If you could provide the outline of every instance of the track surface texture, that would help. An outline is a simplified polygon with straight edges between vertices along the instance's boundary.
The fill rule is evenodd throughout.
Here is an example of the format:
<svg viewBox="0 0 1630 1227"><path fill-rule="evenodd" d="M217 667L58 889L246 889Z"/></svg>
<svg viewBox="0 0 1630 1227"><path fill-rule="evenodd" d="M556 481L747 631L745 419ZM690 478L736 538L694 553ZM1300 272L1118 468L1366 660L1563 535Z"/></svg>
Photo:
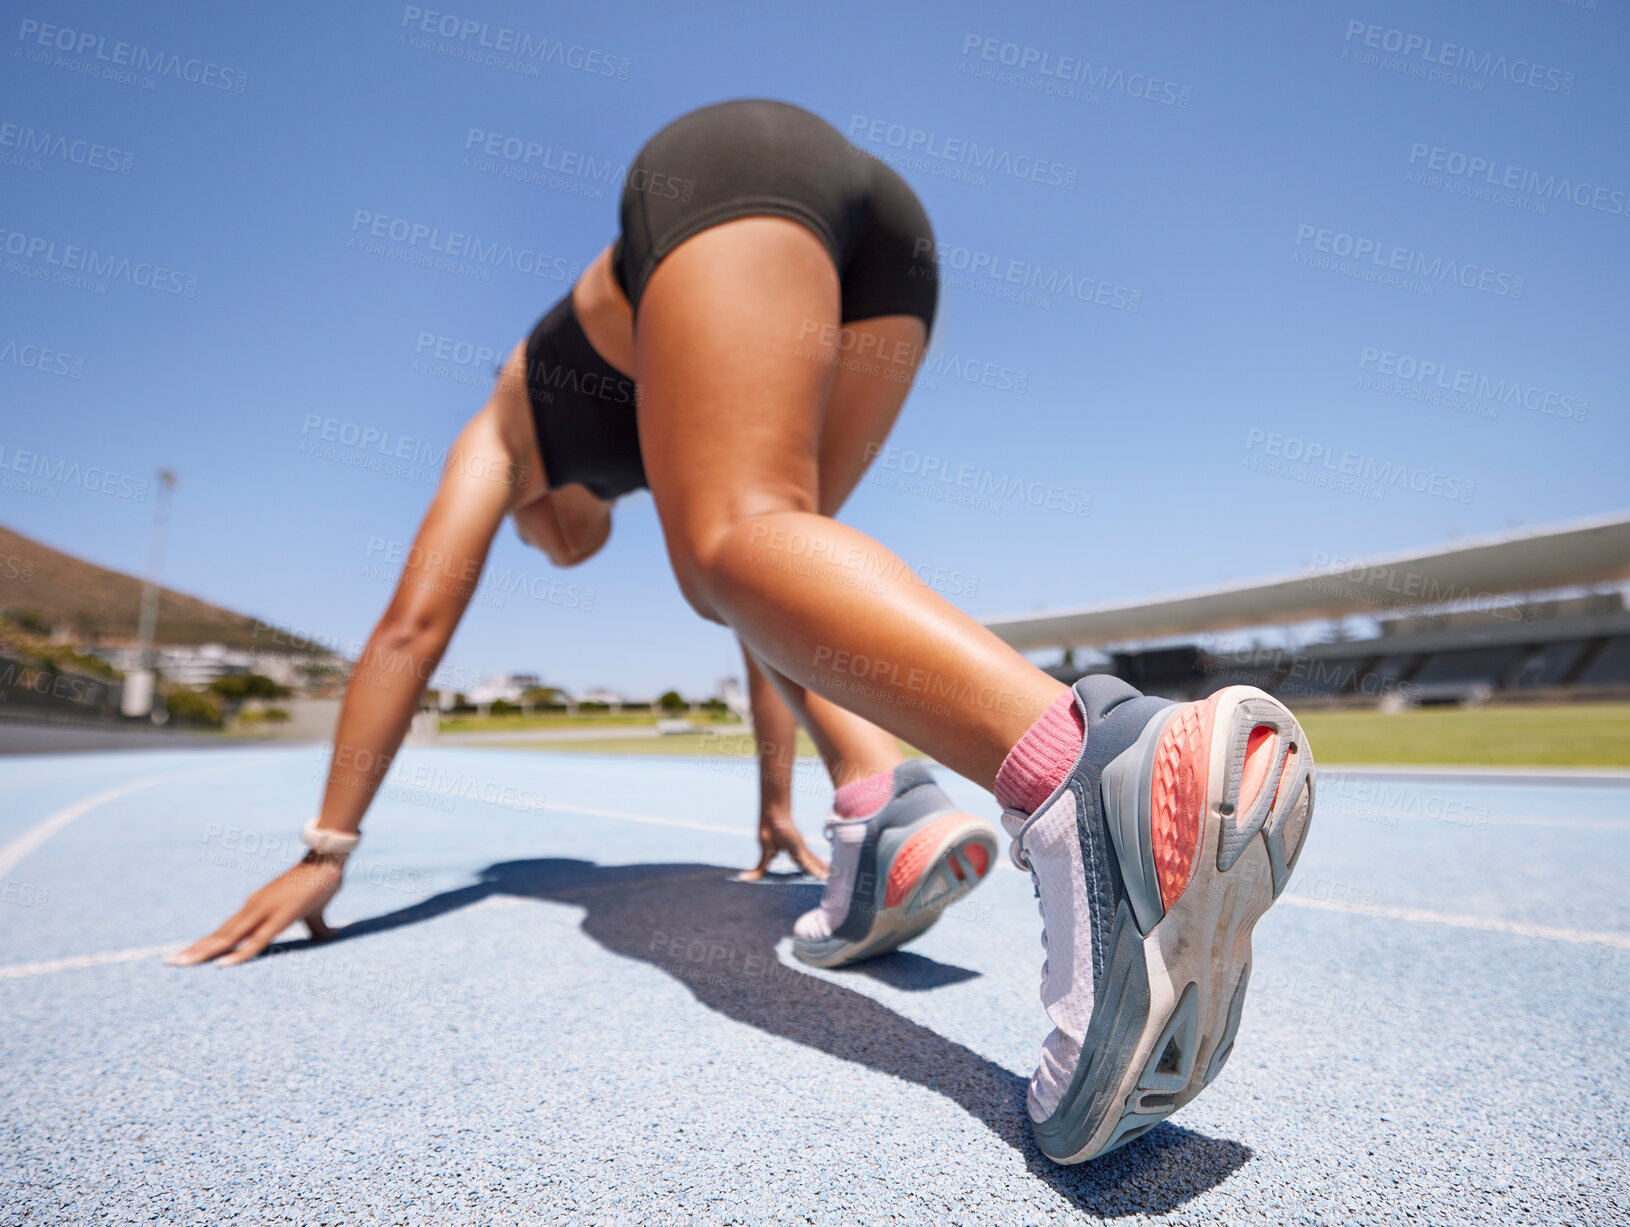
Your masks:
<svg viewBox="0 0 1630 1227"><path fill-rule="evenodd" d="M1254 973L1234 1056L1214 1086L1165 1124L1095 1163L1060 1169L1039 1155L1028 1137L1023 1089L1047 1026L1037 997L1040 926L1028 878L1006 866L910 948L858 968L822 973L793 962L786 933L819 888L799 879L749 886L731 876L756 858L754 764L746 761L638 760L465 748L409 748L380 797L330 922L347 924L335 942L315 947L292 930L276 953L234 970L166 968L161 953L207 932L299 851L293 840L319 789L325 751L303 746L248 750L174 749L12 757L0 762L0 1221L10 1223L922 1223L1622 1223L1630 1220L1630 1084L1623 1025L1630 1012L1630 780L1324 772L1311 837L1291 888L1256 929ZM816 773L799 769L798 821L817 842L829 795ZM994 818L988 795L940 771L957 803Z"/></svg>

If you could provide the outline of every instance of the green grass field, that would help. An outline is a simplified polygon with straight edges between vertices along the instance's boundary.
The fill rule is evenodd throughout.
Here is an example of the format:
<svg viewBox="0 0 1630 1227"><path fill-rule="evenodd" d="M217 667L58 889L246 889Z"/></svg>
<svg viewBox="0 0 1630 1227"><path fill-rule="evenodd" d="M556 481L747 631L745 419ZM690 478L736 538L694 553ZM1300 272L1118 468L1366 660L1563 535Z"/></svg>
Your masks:
<svg viewBox="0 0 1630 1227"><path fill-rule="evenodd" d="M1388 714L1372 711L1304 711L1298 713L1321 764L1437 764L1507 766L1587 766L1630 767L1630 702L1563 705L1414 709ZM741 731L704 732L627 740L548 742L526 741L523 736L502 745L556 752L754 758L751 736ZM800 754L812 757L815 748L800 734ZM503 727L489 721L484 728Z"/></svg>
<svg viewBox="0 0 1630 1227"><path fill-rule="evenodd" d="M442 718L440 726L442 732L467 732L544 731L591 728L628 728L654 725L657 719L666 717L666 713L654 714L642 711L629 713L595 713L572 715L554 712L538 713L529 716L514 714L480 717L472 715ZM734 722L734 716L721 716L706 712L694 715L687 712L672 713L697 725Z"/></svg>
<svg viewBox="0 0 1630 1227"><path fill-rule="evenodd" d="M722 731L707 731L642 738L559 741L530 741L518 736L514 741L494 741L487 744L495 748L514 748L568 753L621 754L644 756L713 757L755 759L756 752L752 735L736 724ZM817 752L806 734L800 731L798 737L798 756L812 758Z"/></svg>
<svg viewBox="0 0 1630 1227"><path fill-rule="evenodd" d="M1599 766L1630 767L1630 703L1584 703L1578 704L1490 707L1463 709L1450 707L1411 709L1391 714L1372 711L1297 712L1321 764L1456 764L1502 766Z"/></svg>

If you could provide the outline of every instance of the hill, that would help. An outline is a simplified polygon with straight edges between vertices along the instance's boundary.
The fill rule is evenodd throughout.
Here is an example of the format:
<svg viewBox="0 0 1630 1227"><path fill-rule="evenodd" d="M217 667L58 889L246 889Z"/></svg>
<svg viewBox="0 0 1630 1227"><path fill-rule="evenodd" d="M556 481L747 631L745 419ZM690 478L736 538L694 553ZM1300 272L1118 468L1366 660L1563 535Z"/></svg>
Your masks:
<svg viewBox="0 0 1630 1227"><path fill-rule="evenodd" d="M56 631L70 631L79 643L114 645L136 640L142 581L134 576L95 565L0 526L0 610L32 616ZM161 645L195 645L209 643L244 649L269 646L264 622L170 589L161 589L156 640ZM328 655L315 645L304 645L315 653ZM279 646L286 650L291 640L284 636Z"/></svg>

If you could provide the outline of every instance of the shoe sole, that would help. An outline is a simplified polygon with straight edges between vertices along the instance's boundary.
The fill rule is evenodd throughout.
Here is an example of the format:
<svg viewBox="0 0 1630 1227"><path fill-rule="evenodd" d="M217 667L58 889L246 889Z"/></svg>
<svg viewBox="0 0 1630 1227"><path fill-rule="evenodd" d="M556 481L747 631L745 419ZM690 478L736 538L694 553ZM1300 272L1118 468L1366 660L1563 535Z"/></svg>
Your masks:
<svg viewBox="0 0 1630 1227"><path fill-rule="evenodd" d="M1232 1053L1251 971L1251 929L1286 887L1305 839L1313 805L1314 765L1304 732L1285 706L1254 687L1237 686L1153 720L1142 736L1104 771L1101 795L1129 894L1110 935L1105 991L1092 1018L1075 1075L1054 1113L1034 1128L1039 1146L1051 1159L1069 1165L1094 1158L1142 1135L1184 1105L1215 1079ZM1152 779L1172 762L1172 742L1196 736L1195 712L1211 704L1205 800L1185 883L1169 904L1161 900L1161 867L1181 866L1190 849L1151 846L1183 835L1169 814L1149 815ZM1252 734L1266 726L1272 738Z"/></svg>
<svg viewBox="0 0 1630 1227"><path fill-rule="evenodd" d="M951 906L967 896L989 873L996 862L996 834L988 824L968 814L952 813L934 818L904 841L889 867L883 908L877 912L867 934L858 940L795 938L793 948L798 959L813 966L832 968L887 953L924 932Z"/></svg>

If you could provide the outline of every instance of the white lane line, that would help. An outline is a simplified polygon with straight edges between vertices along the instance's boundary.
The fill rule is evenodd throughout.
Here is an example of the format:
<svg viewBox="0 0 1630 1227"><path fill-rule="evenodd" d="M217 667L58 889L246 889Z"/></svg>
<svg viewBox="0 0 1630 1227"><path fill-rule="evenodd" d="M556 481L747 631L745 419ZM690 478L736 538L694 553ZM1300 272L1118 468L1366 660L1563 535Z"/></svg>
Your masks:
<svg viewBox="0 0 1630 1227"><path fill-rule="evenodd" d="M1288 895L1278 902L1297 907L1420 923L1438 924L1570 943L1599 945L1619 949L1630 949L1630 933L1578 930L1408 908L1353 904ZM25 978L160 957L185 948L188 943L180 942L167 945L142 947L106 953L0 967L0 981ZM467 909L508 907L523 901L515 897L493 896ZM599 890L621 889L613 884Z"/></svg>
<svg viewBox="0 0 1630 1227"><path fill-rule="evenodd" d="M0 848L0 875L7 874L26 857L75 820L101 806L136 792L170 782L210 774L228 769L229 765L222 765L200 770L168 773L142 778L101 791L58 810Z"/></svg>
<svg viewBox="0 0 1630 1227"><path fill-rule="evenodd" d="M739 827L730 827L599 808L538 800L506 807L526 811L548 811L603 818L633 823L701 831L736 836L755 837L755 829ZM456 788L443 788L406 781L396 781L398 786L432 794L481 801L479 797L467 798Z"/></svg>
<svg viewBox="0 0 1630 1227"><path fill-rule="evenodd" d="M756 833L753 829L731 827L644 815L633 814L622 811L600 809L582 806L547 802L536 802L530 808L612 819L620 821L702 831L737 836L754 837Z"/></svg>
<svg viewBox="0 0 1630 1227"><path fill-rule="evenodd" d="M130 962L167 955L186 947L187 943L174 943L168 945L141 947L118 951L0 967L0 980L20 979L66 971Z"/></svg>
<svg viewBox="0 0 1630 1227"><path fill-rule="evenodd" d="M1594 819L1586 818L1548 818L1544 817L1522 818L1501 818L1491 817L1481 820L1489 825L1510 826L1525 826L1546 829L1554 828L1611 831L1630 833L1630 822L1619 821L1609 818ZM1435 821L1427 817L1425 821Z"/></svg>
<svg viewBox="0 0 1630 1227"><path fill-rule="evenodd" d="M1298 907L1412 922L1435 924L1580 944L1591 944L1630 950L1630 933L1579 930L1410 908L1348 903L1286 894L1278 902Z"/></svg>
<svg viewBox="0 0 1630 1227"><path fill-rule="evenodd" d="M1630 822L1608 818L1558 818L1542 817L1520 818L1482 817L1464 819L1441 817L1410 811L1360 807L1338 803L1330 804L1321 799L1316 804L1315 817L1350 818L1356 821L1389 825L1398 820L1438 823L1443 826L1479 831L1488 826L1530 827L1542 829L1578 829L1630 833Z"/></svg>
<svg viewBox="0 0 1630 1227"><path fill-rule="evenodd" d="M1630 768L1591 766L1562 767L1528 766L1497 766L1470 764L1342 764L1320 764L1321 772L1328 775L1383 775L1428 777L1455 776L1476 777L1494 783L1504 783L1514 779L1557 780L1577 782L1597 782L1616 783L1630 781Z"/></svg>

